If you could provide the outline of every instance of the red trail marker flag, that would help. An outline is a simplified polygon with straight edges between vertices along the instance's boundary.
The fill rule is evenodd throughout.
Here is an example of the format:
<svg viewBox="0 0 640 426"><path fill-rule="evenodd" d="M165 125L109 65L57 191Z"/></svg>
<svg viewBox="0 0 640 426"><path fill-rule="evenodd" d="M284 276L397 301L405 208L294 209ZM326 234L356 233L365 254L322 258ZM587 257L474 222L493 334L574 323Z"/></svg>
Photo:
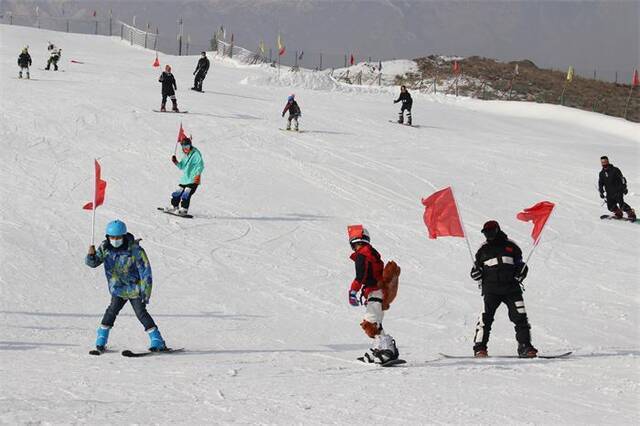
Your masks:
<svg viewBox="0 0 640 426"><path fill-rule="evenodd" d="M177 138L177 142L180 142L186 138L187 136L185 133L181 122L180 125L179 132Z"/></svg>
<svg viewBox="0 0 640 426"><path fill-rule="evenodd" d="M426 199L422 199L422 203L425 207L423 219L428 230L429 238L434 240L438 237L450 236L455 237L465 237L465 235L451 186L434 193Z"/></svg>
<svg viewBox="0 0 640 426"><path fill-rule="evenodd" d="M88 210L94 210L94 204L96 208L97 207L103 204L105 197L107 182L101 179L101 167L97 160L94 160L95 164L95 182L94 197L94 201L86 203L83 207L83 209Z"/></svg>
<svg viewBox="0 0 640 426"><path fill-rule="evenodd" d="M526 222L532 221L534 226L531 235L536 245L544 228L544 227L556 204L548 201L542 201L529 208L526 208L521 212L517 214L517 219Z"/></svg>

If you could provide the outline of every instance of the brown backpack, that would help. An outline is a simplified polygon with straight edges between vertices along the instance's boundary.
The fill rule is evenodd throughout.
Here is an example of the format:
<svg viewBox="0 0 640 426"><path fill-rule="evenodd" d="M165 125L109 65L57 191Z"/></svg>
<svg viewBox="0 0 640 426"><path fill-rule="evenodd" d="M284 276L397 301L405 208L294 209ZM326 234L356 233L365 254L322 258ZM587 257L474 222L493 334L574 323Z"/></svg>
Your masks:
<svg viewBox="0 0 640 426"><path fill-rule="evenodd" d="M398 279L402 269L393 261L389 261L385 266L383 270L382 279L378 284L378 286L383 292L383 301L382 306L383 310L388 310L391 304L396 298L398 290Z"/></svg>

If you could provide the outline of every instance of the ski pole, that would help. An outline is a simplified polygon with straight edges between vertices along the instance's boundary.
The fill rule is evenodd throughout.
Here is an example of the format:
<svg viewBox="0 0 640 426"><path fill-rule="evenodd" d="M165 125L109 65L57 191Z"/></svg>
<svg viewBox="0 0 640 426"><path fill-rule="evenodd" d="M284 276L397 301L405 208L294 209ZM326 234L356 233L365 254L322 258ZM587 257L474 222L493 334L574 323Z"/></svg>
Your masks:
<svg viewBox="0 0 640 426"><path fill-rule="evenodd" d="M473 264L475 265L475 260L472 251L470 243L464 222L461 215L460 211L455 195L453 186L451 186L451 189L453 197L463 230L468 249L472 263Z"/></svg>

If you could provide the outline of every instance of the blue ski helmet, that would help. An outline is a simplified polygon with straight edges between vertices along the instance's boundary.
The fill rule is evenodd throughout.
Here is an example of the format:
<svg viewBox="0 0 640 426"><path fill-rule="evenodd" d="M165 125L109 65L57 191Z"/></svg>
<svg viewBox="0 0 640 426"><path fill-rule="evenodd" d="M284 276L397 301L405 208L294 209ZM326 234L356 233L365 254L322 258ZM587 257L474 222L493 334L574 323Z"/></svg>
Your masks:
<svg viewBox="0 0 640 426"><path fill-rule="evenodd" d="M119 220L115 220L108 223L106 229L106 235L109 236L123 236L128 233L127 232L127 228L125 223Z"/></svg>
<svg viewBox="0 0 640 426"><path fill-rule="evenodd" d="M295 96L294 94L291 94L287 99L288 102L290 102L294 100Z"/></svg>

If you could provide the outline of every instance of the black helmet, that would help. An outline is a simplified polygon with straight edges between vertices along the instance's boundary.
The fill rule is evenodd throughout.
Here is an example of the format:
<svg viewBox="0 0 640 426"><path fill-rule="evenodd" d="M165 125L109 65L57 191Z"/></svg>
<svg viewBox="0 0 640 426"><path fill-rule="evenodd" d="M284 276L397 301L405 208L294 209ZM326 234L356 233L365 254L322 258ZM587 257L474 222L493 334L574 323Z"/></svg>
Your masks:
<svg viewBox="0 0 640 426"><path fill-rule="evenodd" d="M485 223L481 231L485 236L488 241L495 239L498 234L501 230L498 222L494 220L490 220Z"/></svg>
<svg viewBox="0 0 640 426"><path fill-rule="evenodd" d="M192 142L190 138L185 136L180 142L181 146L191 146L192 144Z"/></svg>

